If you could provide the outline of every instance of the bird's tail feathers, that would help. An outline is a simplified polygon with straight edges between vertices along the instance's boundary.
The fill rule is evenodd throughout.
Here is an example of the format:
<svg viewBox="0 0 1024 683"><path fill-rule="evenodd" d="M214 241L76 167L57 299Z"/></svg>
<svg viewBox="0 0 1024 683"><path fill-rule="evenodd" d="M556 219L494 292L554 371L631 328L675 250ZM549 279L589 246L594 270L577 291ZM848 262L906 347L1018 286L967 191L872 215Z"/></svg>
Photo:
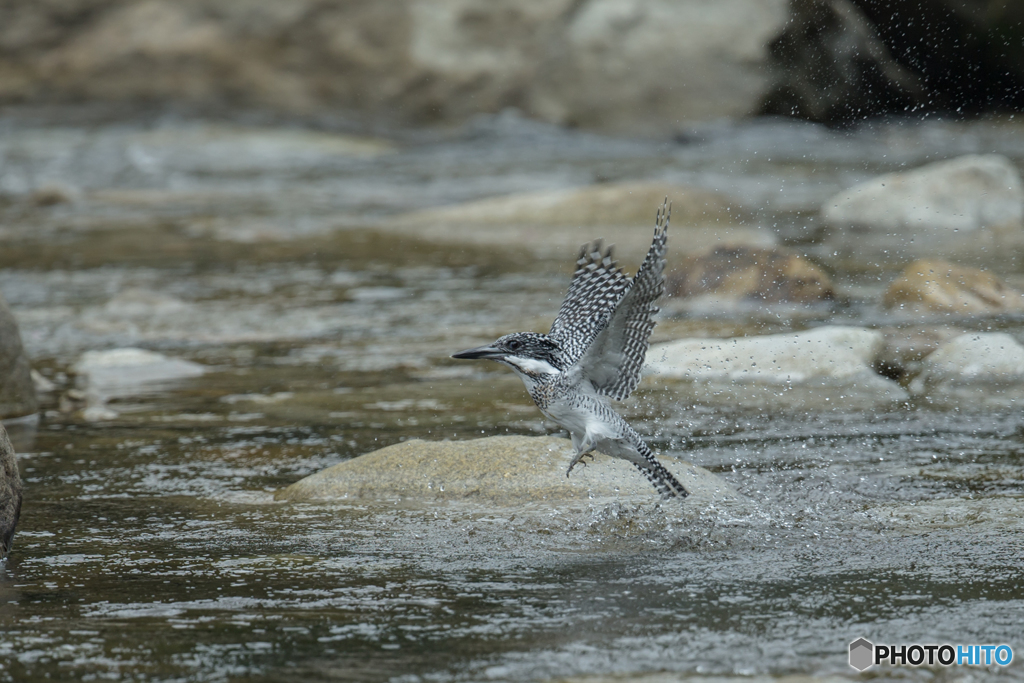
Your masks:
<svg viewBox="0 0 1024 683"><path fill-rule="evenodd" d="M688 497L689 493L673 474L652 456L651 462L645 465L634 463L639 470L651 483L664 499Z"/></svg>

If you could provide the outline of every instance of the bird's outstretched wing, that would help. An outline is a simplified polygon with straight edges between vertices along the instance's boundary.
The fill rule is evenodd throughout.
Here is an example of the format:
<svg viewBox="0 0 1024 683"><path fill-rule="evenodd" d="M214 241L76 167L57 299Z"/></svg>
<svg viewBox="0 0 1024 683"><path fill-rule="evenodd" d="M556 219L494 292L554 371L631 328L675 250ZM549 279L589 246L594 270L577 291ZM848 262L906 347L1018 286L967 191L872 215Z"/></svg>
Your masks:
<svg viewBox="0 0 1024 683"><path fill-rule="evenodd" d="M613 245L602 252L602 242L598 240L581 248L576 269L568 291L550 331L550 335L558 340L569 366L575 365L585 353L597 336L607 325L616 305L630 288L630 280L619 267L613 256Z"/></svg>
<svg viewBox="0 0 1024 683"><path fill-rule="evenodd" d="M579 360L578 370L584 380L589 380L597 392L616 400L627 398L639 383L641 371L649 345L649 338L656 324L652 317L659 311L655 303L665 290L664 273L668 226L671 207L667 202L658 210L653 241L644 262L631 282L628 290L621 298L604 325Z"/></svg>

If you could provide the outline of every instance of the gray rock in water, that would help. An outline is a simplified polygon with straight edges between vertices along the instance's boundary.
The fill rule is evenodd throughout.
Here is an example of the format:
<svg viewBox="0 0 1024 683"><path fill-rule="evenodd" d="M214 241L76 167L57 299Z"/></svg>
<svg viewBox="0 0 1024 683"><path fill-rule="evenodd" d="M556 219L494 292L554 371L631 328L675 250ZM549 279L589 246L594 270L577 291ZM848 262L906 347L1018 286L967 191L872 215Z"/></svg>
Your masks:
<svg viewBox="0 0 1024 683"><path fill-rule="evenodd" d="M25 354L17 323L5 300L0 296L0 419L29 415L38 411L38 404L29 362Z"/></svg>
<svg viewBox="0 0 1024 683"><path fill-rule="evenodd" d="M20 515L22 500L22 484L15 452L5 429L0 424L0 559L6 557L10 551L15 531Z"/></svg>
<svg viewBox="0 0 1024 683"><path fill-rule="evenodd" d="M968 155L903 172L882 175L844 190L823 204L820 215L829 226L853 231L894 232L903 240L917 239L920 249L930 249L934 240L977 239L967 233L990 227L1020 227L1024 216L1024 184L1012 161L999 155Z"/></svg>
<svg viewBox="0 0 1024 683"><path fill-rule="evenodd" d="M800 333L717 339L684 339L653 348L648 355L650 371L660 378L686 381L673 388L697 401L756 407L781 405L814 408L841 408L866 407L907 398L906 392L896 383L878 375L872 368L874 360L884 346L884 336L876 331L851 327L828 326Z"/></svg>
<svg viewBox="0 0 1024 683"><path fill-rule="evenodd" d="M925 358L922 371L910 385L911 392L939 402L971 402L1016 404L1024 401L1024 347L1007 333L967 333L956 337Z"/></svg>
<svg viewBox="0 0 1024 683"><path fill-rule="evenodd" d="M656 491L637 469L627 462L599 454L585 467L577 467L567 479L566 469L572 457L572 444L566 439L550 437L502 436L455 442L431 442L412 440L384 448L341 463L309 476L275 494L277 500L298 501L361 499L396 499L427 501L476 500L511 506L534 503L555 503L602 498L656 500ZM728 499L736 496L726 484L708 471L679 460L663 458L662 462L692 494L686 501Z"/></svg>

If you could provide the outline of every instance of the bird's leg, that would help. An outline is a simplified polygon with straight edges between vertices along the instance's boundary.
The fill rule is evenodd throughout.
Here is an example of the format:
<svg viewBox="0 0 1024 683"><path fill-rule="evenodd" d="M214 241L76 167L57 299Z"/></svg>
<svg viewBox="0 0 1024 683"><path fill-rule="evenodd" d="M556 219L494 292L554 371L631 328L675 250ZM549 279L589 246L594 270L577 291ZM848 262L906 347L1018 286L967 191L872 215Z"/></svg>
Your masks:
<svg viewBox="0 0 1024 683"><path fill-rule="evenodd" d="M575 466L581 462L585 467L587 462L583 459L588 456L593 458L592 452L595 446L592 440L585 436L583 439L578 438L575 434L571 434L572 439L575 450L574 456L569 465L567 472L567 479Z"/></svg>

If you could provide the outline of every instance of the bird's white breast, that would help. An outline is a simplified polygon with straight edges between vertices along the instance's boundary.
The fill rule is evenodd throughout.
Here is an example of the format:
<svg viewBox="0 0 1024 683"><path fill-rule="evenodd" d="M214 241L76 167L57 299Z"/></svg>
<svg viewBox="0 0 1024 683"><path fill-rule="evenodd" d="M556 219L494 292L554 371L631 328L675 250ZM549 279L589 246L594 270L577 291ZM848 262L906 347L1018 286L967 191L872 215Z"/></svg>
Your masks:
<svg viewBox="0 0 1024 683"><path fill-rule="evenodd" d="M582 407L573 405L570 401L562 400L556 400L551 403L544 412L548 416L570 432L581 437L585 435L594 441L606 438L613 438L617 436L613 428L593 412Z"/></svg>

